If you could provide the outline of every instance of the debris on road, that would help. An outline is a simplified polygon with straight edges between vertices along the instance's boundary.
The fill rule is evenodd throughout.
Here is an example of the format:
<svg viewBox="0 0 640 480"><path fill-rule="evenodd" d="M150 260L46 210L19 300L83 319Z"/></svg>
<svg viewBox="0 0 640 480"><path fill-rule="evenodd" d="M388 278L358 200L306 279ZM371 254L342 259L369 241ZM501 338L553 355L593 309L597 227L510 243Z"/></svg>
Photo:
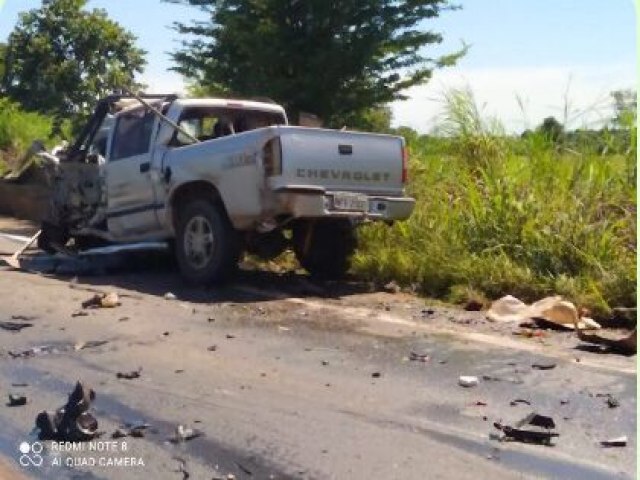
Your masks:
<svg viewBox="0 0 640 480"><path fill-rule="evenodd" d="M609 393L599 393L594 396L597 397L602 397L606 398L606 402L610 409L611 408L616 408L620 406L620 402L619 401L616 397Z"/></svg>
<svg viewBox="0 0 640 480"><path fill-rule="evenodd" d="M170 438L168 441L175 444L185 442L204 435L204 434L201 430L188 428L180 424L176 428L174 437Z"/></svg>
<svg viewBox="0 0 640 480"><path fill-rule="evenodd" d="M141 423L143 424L132 425L126 425L125 427L121 427L115 430L111 435L113 439L119 438L128 437L127 436L135 438L144 438L146 429L150 427L150 424Z"/></svg>
<svg viewBox="0 0 640 480"><path fill-rule="evenodd" d="M142 369L142 367L140 367L136 370L128 372L117 372L116 377L119 379L135 379L140 377Z"/></svg>
<svg viewBox="0 0 640 480"><path fill-rule="evenodd" d="M504 436L501 440L511 440L526 443L530 443L541 444L549 446L553 446L550 440L554 437L559 437L559 433L555 432L555 422L551 417L540 415L534 412L516 423L514 427L495 422L494 427L503 432ZM530 427L536 427L534 430ZM527 426L527 429L522 428Z"/></svg>
<svg viewBox="0 0 640 480"><path fill-rule="evenodd" d="M584 342L594 344L604 348L611 352L626 355L635 355L637 352L637 328L628 336L616 339L612 339L598 334L584 334L578 324L575 327L578 338Z"/></svg>
<svg viewBox="0 0 640 480"><path fill-rule="evenodd" d="M11 318L13 320L17 320L29 322L38 319L39 317L35 315L24 315L18 314L20 315L12 315Z"/></svg>
<svg viewBox="0 0 640 480"><path fill-rule="evenodd" d="M565 300L560 296L550 296L529 305L510 295L508 295L495 301L487 312L486 318L494 322L519 323L531 320L542 319L549 326L554 325L562 328L573 329L577 326L582 329L598 329L602 327L590 318L580 315L574 304Z"/></svg>
<svg viewBox="0 0 640 480"><path fill-rule="evenodd" d="M74 389L69 396L66 405L60 408L54 413L43 411L37 415L35 423L39 431L39 440L78 441L88 441L99 435L97 419L88 411L91 404L95 399L95 392L78 380Z"/></svg>
<svg viewBox="0 0 640 480"><path fill-rule="evenodd" d="M518 398L520 399L515 399L510 402L511 407L512 406L515 406L519 404L531 405L531 403L529 400Z"/></svg>
<svg viewBox="0 0 640 480"><path fill-rule="evenodd" d="M72 313L71 316L73 318L84 316L89 316L89 315L86 311L80 310L79 310Z"/></svg>
<svg viewBox="0 0 640 480"><path fill-rule="evenodd" d="M115 292L111 292L107 293L102 293L96 294L92 297L82 303L82 308L114 308L121 305L118 294Z"/></svg>
<svg viewBox="0 0 640 480"><path fill-rule="evenodd" d="M373 372L371 375L372 378L380 378L382 376L381 372Z"/></svg>
<svg viewBox="0 0 640 480"><path fill-rule="evenodd" d="M600 444L604 447L623 447L627 445L628 440L627 436L621 436L619 437L613 438L601 441Z"/></svg>
<svg viewBox="0 0 640 480"><path fill-rule="evenodd" d="M459 385L466 388L473 387L477 386L479 384L479 380L478 377L474 376L460 376L458 380Z"/></svg>
<svg viewBox="0 0 640 480"><path fill-rule="evenodd" d="M208 347L207 346L207 350L213 352L217 351L217 345L212 345Z"/></svg>
<svg viewBox="0 0 640 480"><path fill-rule="evenodd" d="M22 406L26 405L27 401L27 397L23 395L17 394L9 394L8 396L9 400L7 404L7 406L11 407Z"/></svg>
<svg viewBox="0 0 640 480"><path fill-rule="evenodd" d="M556 367L556 363L550 362L540 362L532 364L532 368L534 369L541 370L548 370L553 369Z"/></svg>
<svg viewBox="0 0 640 480"><path fill-rule="evenodd" d="M22 329L33 326L33 323L23 322L0 321L0 328L4 330L16 332L20 332Z"/></svg>
<svg viewBox="0 0 640 480"><path fill-rule="evenodd" d="M164 297L165 300L175 300L177 299L176 295L170 292L166 292L168 293L165 293L163 297Z"/></svg>
<svg viewBox="0 0 640 480"><path fill-rule="evenodd" d="M74 350L77 351L90 348L95 348L106 344L110 342L107 341L83 341L76 343L74 346Z"/></svg>
<svg viewBox="0 0 640 480"><path fill-rule="evenodd" d="M411 351L409 355L409 360L412 361L424 362L428 362L430 359L429 355L425 353L419 353L412 351Z"/></svg>

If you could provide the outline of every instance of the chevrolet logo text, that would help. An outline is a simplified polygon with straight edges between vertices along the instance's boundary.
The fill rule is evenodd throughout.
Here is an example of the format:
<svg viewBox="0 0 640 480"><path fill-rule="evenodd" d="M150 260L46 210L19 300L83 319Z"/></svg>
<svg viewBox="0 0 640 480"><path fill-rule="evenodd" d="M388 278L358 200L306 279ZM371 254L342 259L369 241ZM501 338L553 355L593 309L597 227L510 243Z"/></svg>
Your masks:
<svg viewBox="0 0 640 480"><path fill-rule="evenodd" d="M388 181L390 177L390 173L386 172L376 172L354 171L345 170L323 169L307 169L297 168L296 173L297 177L301 178L314 179L352 180L354 181L377 182L383 182Z"/></svg>

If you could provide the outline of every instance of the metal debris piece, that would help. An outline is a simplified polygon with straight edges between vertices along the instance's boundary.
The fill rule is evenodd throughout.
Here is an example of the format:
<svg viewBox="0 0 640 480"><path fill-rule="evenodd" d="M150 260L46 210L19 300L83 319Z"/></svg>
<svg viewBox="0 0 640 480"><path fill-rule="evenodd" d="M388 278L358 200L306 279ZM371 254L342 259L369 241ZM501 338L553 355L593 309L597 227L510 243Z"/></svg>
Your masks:
<svg viewBox="0 0 640 480"><path fill-rule="evenodd" d="M77 351L85 349L98 347L106 344L110 342L106 341L87 341L85 342L78 342L78 343L74 345L74 350Z"/></svg>
<svg viewBox="0 0 640 480"><path fill-rule="evenodd" d="M515 406L519 404L531 405L531 402L525 399L515 399L510 402L511 407L512 406Z"/></svg>
<svg viewBox="0 0 640 480"><path fill-rule="evenodd" d="M176 295L170 292L168 292L164 294L164 299L167 300L175 300L177 299Z"/></svg>
<svg viewBox="0 0 640 480"><path fill-rule="evenodd" d="M89 315L87 312L80 310L72 313L71 316L73 318L84 316L88 316Z"/></svg>
<svg viewBox="0 0 640 480"><path fill-rule="evenodd" d="M0 321L0 328L8 331L19 332L23 329L28 327L32 327L34 323L22 322Z"/></svg>
<svg viewBox="0 0 640 480"><path fill-rule="evenodd" d="M7 404L7 406L13 407L26 405L27 401L27 397L23 395L15 394L9 394L8 396L9 400Z"/></svg>
<svg viewBox="0 0 640 480"><path fill-rule="evenodd" d="M460 376L458 381L459 385L466 388L473 387L477 386L479 384L479 380L478 377L474 376Z"/></svg>
<svg viewBox="0 0 640 480"><path fill-rule="evenodd" d="M208 351L213 351L211 352L217 351L217 345L212 345L208 347L207 348Z"/></svg>
<svg viewBox="0 0 640 480"><path fill-rule="evenodd" d="M578 337L580 340L597 345L613 353L618 353L624 355L635 355L637 352L637 329L633 331L630 335L621 338L615 339L608 338L598 334L586 334L576 325L575 329Z"/></svg>
<svg viewBox="0 0 640 480"><path fill-rule="evenodd" d="M601 441L600 444L604 447L623 447L627 445L628 441L627 436L621 436L619 437L613 438Z"/></svg>
<svg viewBox="0 0 640 480"><path fill-rule="evenodd" d="M504 440L511 440L526 443L534 443L552 446L551 440L555 437L559 437L559 433L552 431L555 427L555 423L551 417L544 416L533 412L521 420L516 423L514 427L503 425L499 422L494 422L494 427L500 430L504 433ZM530 427L537 427L533 429Z"/></svg>
<svg viewBox="0 0 640 480"><path fill-rule="evenodd" d="M382 374L380 373L382 372L373 372L371 375L372 378L380 378Z"/></svg>
<svg viewBox="0 0 640 480"><path fill-rule="evenodd" d="M119 379L134 379L139 378L142 370L142 366L138 368L140 369L128 372L117 372L116 377Z"/></svg>

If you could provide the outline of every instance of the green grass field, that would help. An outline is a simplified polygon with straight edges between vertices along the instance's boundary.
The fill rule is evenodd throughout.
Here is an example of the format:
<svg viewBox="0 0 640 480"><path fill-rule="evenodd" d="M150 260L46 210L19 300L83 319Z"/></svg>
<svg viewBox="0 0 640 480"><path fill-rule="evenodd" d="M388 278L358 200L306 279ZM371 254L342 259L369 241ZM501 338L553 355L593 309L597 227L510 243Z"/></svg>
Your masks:
<svg viewBox="0 0 640 480"><path fill-rule="evenodd" d="M449 111L442 124L447 137L433 138L420 137L410 141L411 161L409 191L418 201L412 218L390 228L385 225L366 225L360 232L360 248L354 260L354 273L365 278L383 282L392 279L406 285L413 285L423 294L456 302L472 297L491 300L509 293L529 302L551 294L560 294L580 305L589 308L597 316L607 315L613 306L636 306L636 162L635 133L627 153L601 155L580 144L565 149L540 134L534 134L525 139L508 137L500 133L500 124L483 122L465 96L449 97Z"/></svg>

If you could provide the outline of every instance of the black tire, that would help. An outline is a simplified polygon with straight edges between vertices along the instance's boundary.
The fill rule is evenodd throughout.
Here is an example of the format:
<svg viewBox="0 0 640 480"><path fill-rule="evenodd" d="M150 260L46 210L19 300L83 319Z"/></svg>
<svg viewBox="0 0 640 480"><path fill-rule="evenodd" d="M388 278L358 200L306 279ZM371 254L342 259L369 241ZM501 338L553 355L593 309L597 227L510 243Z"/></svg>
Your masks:
<svg viewBox="0 0 640 480"><path fill-rule="evenodd" d="M46 252L46 253L53 254L57 253L57 251L52 244L55 244L64 247L67 243L69 239L69 235L63 228L48 222L43 222L41 225L41 232L37 240L37 247Z"/></svg>
<svg viewBox="0 0 640 480"><path fill-rule="evenodd" d="M357 239L354 227L348 219L319 219L300 221L296 222L293 227L293 249L298 261L312 276L322 279L338 279L344 277L350 266L350 260L357 246Z"/></svg>
<svg viewBox="0 0 640 480"><path fill-rule="evenodd" d="M189 282L195 284L206 284L223 282L229 279L236 270L240 251L240 245L238 236L222 207L206 200L193 200L186 204L178 213L175 244L175 251L177 263L184 278ZM202 228L202 234L198 233L198 228Z"/></svg>

